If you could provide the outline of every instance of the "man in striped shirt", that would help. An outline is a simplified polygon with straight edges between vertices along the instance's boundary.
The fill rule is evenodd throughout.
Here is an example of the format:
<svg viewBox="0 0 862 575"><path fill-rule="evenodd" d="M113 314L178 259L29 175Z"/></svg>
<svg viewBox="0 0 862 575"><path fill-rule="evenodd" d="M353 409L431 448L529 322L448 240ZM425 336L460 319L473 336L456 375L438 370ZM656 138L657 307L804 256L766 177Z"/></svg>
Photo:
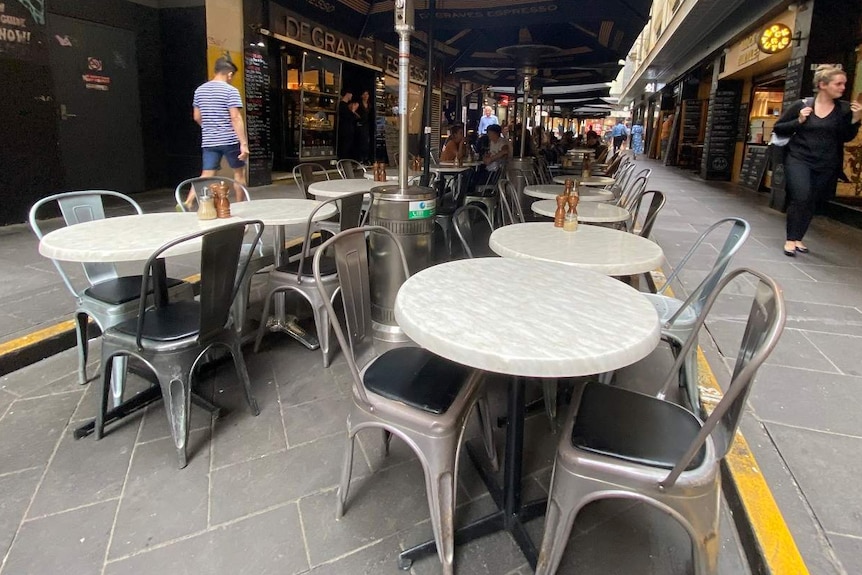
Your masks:
<svg viewBox="0 0 862 575"><path fill-rule="evenodd" d="M245 160L250 156L242 112L242 103L239 91L230 84L238 68L227 57L216 59L213 79L198 87L194 93L193 104L193 119L201 126L203 167L200 177L214 177L219 168L223 157L227 158L229 166L233 169L234 180L244 185L246 181L245 174ZM246 198L238 187L235 191L237 201L242 201ZM189 205L194 198L194 189L185 202Z"/></svg>

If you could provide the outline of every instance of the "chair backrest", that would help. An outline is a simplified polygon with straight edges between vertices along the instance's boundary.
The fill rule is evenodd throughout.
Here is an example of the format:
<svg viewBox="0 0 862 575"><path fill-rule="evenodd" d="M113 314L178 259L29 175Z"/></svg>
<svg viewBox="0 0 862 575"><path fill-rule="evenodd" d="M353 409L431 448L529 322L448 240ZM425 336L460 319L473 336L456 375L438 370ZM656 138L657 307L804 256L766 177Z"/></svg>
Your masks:
<svg viewBox="0 0 862 575"><path fill-rule="evenodd" d="M141 293L147 293L152 282L156 263L168 250L182 243L201 240L200 263L200 311L198 341L204 345L215 335L221 332L228 323L230 309L252 256L252 252L246 250L244 256L242 247L247 230L254 229L252 246L258 243L265 224L258 220L249 220L225 225L192 233L162 245L147 260L143 268ZM140 298L137 326L136 341L138 349L142 349L142 335L146 317L146 311L151 303L145 298Z"/></svg>
<svg viewBox="0 0 862 575"><path fill-rule="evenodd" d="M631 211L632 215L631 224L631 231L645 238L649 238L653 227L659 213L666 203L666 198L664 193L656 190L642 190L637 195L633 201ZM648 208L639 229L637 227L640 217L641 208L644 204L644 198L649 194L651 197Z"/></svg>
<svg viewBox="0 0 862 575"><path fill-rule="evenodd" d="M635 167L634 164L628 163L619 169L614 177L615 181L609 188L612 192L618 203L620 198L623 196L632 178L633 171Z"/></svg>
<svg viewBox="0 0 862 575"><path fill-rule="evenodd" d="M410 274L403 247L397 237L388 229L378 226L365 226L341 232L324 242L314 254L313 273L336 336L345 355L353 378L353 387L357 399L367 406L368 399L359 371L376 356L373 344L373 323L371 313L371 295L368 259L368 243L365 234L374 233L385 235L395 247L392 257L399 257L405 280ZM329 296L323 287L320 269L320 257L331 248L334 253L348 335L346 336Z"/></svg>
<svg viewBox="0 0 862 575"><path fill-rule="evenodd" d="M605 172L605 176L612 177L614 173L618 170L621 163L624 157L622 154L617 154L608 166Z"/></svg>
<svg viewBox="0 0 862 575"><path fill-rule="evenodd" d="M350 159L343 159L336 162L336 167L339 174L342 179L352 179L363 178L366 172L366 168L358 161Z"/></svg>
<svg viewBox="0 0 862 575"><path fill-rule="evenodd" d="M343 231L362 226L370 213L374 197L368 192L355 192L323 200L311 212L306 223L305 232L297 275L297 283L301 282L304 276L305 264L306 259L312 257L311 234L314 229L315 216L324 206L337 202L339 203L339 230ZM366 212L362 213L362 206L365 195L369 197L369 201Z"/></svg>
<svg viewBox="0 0 862 575"><path fill-rule="evenodd" d="M621 194L617 200L617 205L632 211L633 201L641 191L646 189L651 173L651 169L643 169L635 175L630 175L625 185L621 190Z"/></svg>
<svg viewBox="0 0 862 575"><path fill-rule="evenodd" d="M453 225L456 233L468 258L481 257L487 257L493 255L489 247L489 239L493 229L491 218L485 210L475 205L468 205L458 208L453 215Z"/></svg>
<svg viewBox="0 0 862 575"><path fill-rule="evenodd" d="M231 185L234 190L241 190L244 195L246 201L251 201L251 196L247 187L243 184L231 178L214 176L212 177L196 177L184 180L177 185L175 189L175 197L177 204L183 212L191 211L189 206L185 202L189 191L195 191L194 198L198 201L205 187L214 183L219 183L223 182Z"/></svg>
<svg viewBox="0 0 862 575"><path fill-rule="evenodd" d="M734 256L746 241L750 233L750 225L743 218L729 217L717 221L701 234L686 254L674 268L672 274L667 277L664 285L658 290L659 294L663 293L684 268L686 264L705 240L724 224L731 223L730 229L724 243L709 272L701 282L688 296L681 307L667 322L670 326L690 305L695 313L700 313L707 299L715 288Z"/></svg>
<svg viewBox="0 0 862 575"><path fill-rule="evenodd" d="M760 366L767 358L778 342L786 320L786 309L781 289L773 279L759 272L744 268L730 271L717 285L705 303L693 328L699 331L717 297L733 280L744 274L750 274L758 280L734 369L729 386L724 396L707 419L684 455L660 485L665 486L673 485L701 449L708 437L712 434L718 460L723 458L730 449L754 378ZM672 385L677 385L679 371L697 338L691 336L685 343L668 375L662 393L666 394Z"/></svg>
<svg viewBox="0 0 862 575"><path fill-rule="evenodd" d="M608 154L610 150L610 147L606 146L602 149L602 151L598 156L595 161L602 164L607 158Z"/></svg>
<svg viewBox="0 0 862 575"><path fill-rule="evenodd" d="M517 223L524 223L525 220L517 192L513 184L507 179L501 179L498 183L498 188L501 210L501 225L507 225Z"/></svg>
<svg viewBox="0 0 862 575"><path fill-rule="evenodd" d="M316 199L309 193L308 189L311 184L320 181L330 179L329 175L325 168L317 163L309 162L299 164L293 168L292 172L294 180L297 186L305 195L307 199Z"/></svg>
<svg viewBox="0 0 862 575"><path fill-rule="evenodd" d="M61 193L52 195L41 199L32 206L29 213L29 223L37 238L41 240L44 235L38 221L39 212L45 205L56 202L67 226L106 218L103 202L103 197L113 197L122 201L133 209L135 213L140 214L144 213L140 205L131 198L118 192L103 190L88 190ZM91 285L117 277L116 267L110 263L84 263L83 267L87 281ZM75 297L79 295L59 261L51 259L68 289Z"/></svg>

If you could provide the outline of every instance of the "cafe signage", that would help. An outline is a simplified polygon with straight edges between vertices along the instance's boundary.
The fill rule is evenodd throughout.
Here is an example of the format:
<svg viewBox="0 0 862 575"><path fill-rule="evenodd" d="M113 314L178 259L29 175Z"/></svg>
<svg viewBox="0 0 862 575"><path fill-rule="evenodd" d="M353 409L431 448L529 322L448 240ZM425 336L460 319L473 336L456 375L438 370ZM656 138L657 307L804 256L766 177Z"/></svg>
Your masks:
<svg viewBox="0 0 862 575"><path fill-rule="evenodd" d="M335 55L352 60L367 64L374 65L374 49L372 44L363 41L350 38L340 33L329 30L294 13L289 11L274 3L270 3L270 20L273 32L277 34L308 45L321 52Z"/></svg>
<svg viewBox="0 0 862 575"><path fill-rule="evenodd" d="M759 62L773 58L780 58L775 51L767 52L761 48L761 40L764 35L764 27L759 27L739 41L727 48L724 57L724 67L719 77L724 78L741 70ZM787 12L769 25L769 31L774 27L781 31L786 31L788 39L792 33L792 27L795 23L792 12Z"/></svg>
<svg viewBox="0 0 862 575"><path fill-rule="evenodd" d="M0 57L4 57L21 60L38 60L44 58L45 12L44 2L22 2L18 0L0 0Z"/></svg>

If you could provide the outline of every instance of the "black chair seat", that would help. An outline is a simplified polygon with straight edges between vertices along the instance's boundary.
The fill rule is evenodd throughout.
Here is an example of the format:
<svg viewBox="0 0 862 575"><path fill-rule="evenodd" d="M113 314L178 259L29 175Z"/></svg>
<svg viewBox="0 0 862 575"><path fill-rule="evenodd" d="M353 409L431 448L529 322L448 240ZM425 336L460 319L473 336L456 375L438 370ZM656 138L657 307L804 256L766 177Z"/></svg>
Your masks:
<svg viewBox="0 0 862 575"><path fill-rule="evenodd" d="M375 360L365 373L363 380L366 389L391 400L398 401L423 411L437 415L445 413L453 403L470 373L470 368L449 361L420 348L407 347L390 350Z"/></svg>
<svg viewBox="0 0 862 575"><path fill-rule="evenodd" d="M200 319L200 304L194 300L176 301L162 308L146 310L142 333L142 339L163 342L174 341L195 336L199 333ZM135 337L137 331L137 317L118 324L112 328L118 332Z"/></svg>
<svg viewBox="0 0 862 575"><path fill-rule="evenodd" d="M138 275L120 277L98 283L84 290L84 295L111 305L120 305L134 300L139 299L142 280L142 276ZM182 280L174 278L166 278L168 288L172 288L183 283ZM153 287L151 284L147 295L153 294Z"/></svg>
<svg viewBox="0 0 862 575"><path fill-rule="evenodd" d="M590 383L585 386L575 419L571 440L575 448L657 468L672 469L681 458L701 429L701 424L693 414L677 405L646 395L625 389L602 384ZM703 463L706 448L702 448L686 469L691 471Z"/></svg>
<svg viewBox="0 0 862 575"><path fill-rule="evenodd" d="M337 273L335 258L323 255L320 261L320 270L321 276L333 275ZM277 268L277 271L297 275L299 272L300 259L294 261L285 263ZM305 276L312 276L312 269L313 257L307 255L304 261L302 274Z"/></svg>

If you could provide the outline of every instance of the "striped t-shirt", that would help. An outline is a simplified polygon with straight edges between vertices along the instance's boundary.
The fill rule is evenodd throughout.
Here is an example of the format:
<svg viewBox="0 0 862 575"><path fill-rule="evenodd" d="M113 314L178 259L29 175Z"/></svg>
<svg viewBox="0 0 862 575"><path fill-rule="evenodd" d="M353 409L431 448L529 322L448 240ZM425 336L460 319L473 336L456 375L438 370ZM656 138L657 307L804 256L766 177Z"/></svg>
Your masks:
<svg viewBox="0 0 862 575"><path fill-rule="evenodd" d="M223 81L212 80L198 87L195 91L193 101L193 106L201 111L202 143L203 148L237 144L239 140L232 125L230 115L230 108L242 108L242 102L238 89Z"/></svg>

